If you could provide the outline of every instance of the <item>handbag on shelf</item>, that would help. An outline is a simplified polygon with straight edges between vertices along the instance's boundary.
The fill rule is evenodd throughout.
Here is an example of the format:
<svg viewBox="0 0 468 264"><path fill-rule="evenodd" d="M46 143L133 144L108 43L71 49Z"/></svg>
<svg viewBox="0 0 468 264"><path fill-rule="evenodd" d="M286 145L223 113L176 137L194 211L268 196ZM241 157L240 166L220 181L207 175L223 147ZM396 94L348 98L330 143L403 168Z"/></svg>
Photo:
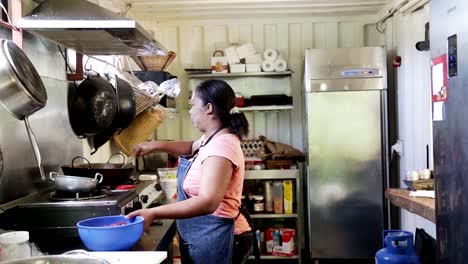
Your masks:
<svg viewBox="0 0 468 264"><path fill-rule="evenodd" d="M257 151L256 156L264 160L296 160L303 161L305 158L305 154L289 145L282 143L269 140L264 136L259 136L259 140L263 141L264 149L260 151Z"/></svg>
<svg viewBox="0 0 468 264"><path fill-rule="evenodd" d="M217 50L212 54L211 61L211 65L212 73L228 73L228 62L227 58L222 50Z"/></svg>

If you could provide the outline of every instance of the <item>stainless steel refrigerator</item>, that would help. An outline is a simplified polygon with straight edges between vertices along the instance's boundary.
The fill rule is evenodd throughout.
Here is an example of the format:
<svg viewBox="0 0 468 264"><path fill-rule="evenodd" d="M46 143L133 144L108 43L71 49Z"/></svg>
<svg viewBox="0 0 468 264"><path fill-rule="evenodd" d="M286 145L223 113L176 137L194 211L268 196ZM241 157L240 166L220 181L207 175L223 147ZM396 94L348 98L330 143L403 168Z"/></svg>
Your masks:
<svg viewBox="0 0 468 264"><path fill-rule="evenodd" d="M388 182L387 135L387 95L386 56L384 47L365 47L367 48L307 49L305 53L304 92L307 126L305 137L307 157L307 199L309 242L310 255L312 259L332 259L371 258L382 245L382 231L387 221L387 208L384 196L384 189Z"/></svg>

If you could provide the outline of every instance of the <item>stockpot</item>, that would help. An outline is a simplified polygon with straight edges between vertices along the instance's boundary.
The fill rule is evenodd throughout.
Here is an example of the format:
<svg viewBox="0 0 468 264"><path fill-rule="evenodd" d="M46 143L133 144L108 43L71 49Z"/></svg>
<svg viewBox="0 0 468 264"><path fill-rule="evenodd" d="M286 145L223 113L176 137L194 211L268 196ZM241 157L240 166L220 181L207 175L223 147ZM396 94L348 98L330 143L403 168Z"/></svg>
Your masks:
<svg viewBox="0 0 468 264"><path fill-rule="evenodd" d="M33 149L36 160L38 165L42 180L46 179L42 166L41 155L33 132L29 124L28 117L46 105L47 99L47 94L41 78L30 61L22 50L14 43L6 39L0 39L0 102L9 113L19 120L24 120L29 139Z"/></svg>

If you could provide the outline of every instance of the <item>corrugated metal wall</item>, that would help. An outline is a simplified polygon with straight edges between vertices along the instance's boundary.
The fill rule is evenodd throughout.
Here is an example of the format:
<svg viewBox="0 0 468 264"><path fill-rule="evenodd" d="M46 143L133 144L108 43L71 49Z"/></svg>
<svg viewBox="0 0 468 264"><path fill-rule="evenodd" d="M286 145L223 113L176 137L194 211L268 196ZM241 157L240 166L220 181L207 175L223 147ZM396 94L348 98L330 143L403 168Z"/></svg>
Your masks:
<svg viewBox="0 0 468 264"><path fill-rule="evenodd" d="M325 17L321 18L299 18L289 19L282 16L277 18L239 21L233 20L193 20L161 22L150 16L135 16L145 28L154 32L156 38L177 53L177 58L168 69L172 73L178 76L184 86L183 91L177 101L178 114L158 129L158 139L195 139L199 134L191 128L188 112L187 100L188 96L188 83L184 68L210 68L210 57L214 50L223 49L231 43L237 43L242 44L251 42L259 53L268 48L273 48L278 50L282 56L288 60L289 67L293 72L289 85L285 87L285 82L271 82L271 86L282 85L271 89L284 89L292 94L295 108L289 112L260 112L247 114L252 130L250 137L255 137L262 134L273 140L289 144L302 149L303 116L302 111L302 88L304 48L357 47L379 45L383 44L383 35L376 33L374 25L367 24L374 20L369 16L356 16L340 18ZM266 87L257 87L258 82L249 79L244 82L248 88L265 94Z"/></svg>

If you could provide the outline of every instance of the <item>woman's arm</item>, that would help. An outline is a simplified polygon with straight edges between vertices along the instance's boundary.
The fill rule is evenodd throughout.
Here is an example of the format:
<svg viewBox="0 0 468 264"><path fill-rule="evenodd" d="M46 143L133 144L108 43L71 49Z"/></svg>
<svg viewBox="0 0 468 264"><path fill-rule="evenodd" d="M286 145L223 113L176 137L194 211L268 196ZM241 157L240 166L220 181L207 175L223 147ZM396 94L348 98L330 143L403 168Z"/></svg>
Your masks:
<svg viewBox="0 0 468 264"><path fill-rule="evenodd" d="M146 155L153 152L165 152L170 153L176 155L186 155L192 153L192 145L194 145L194 141L146 141L148 142L143 142L135 146L133 150L133 155L137 157Z"/></svg>
<svg viewBox="0 0 468 264"><path fill-rule="evenodd" d="M144 209L131 213L126 217L131 218L141 214L145 219L145 227L148 227L154 219L173 219L188 218L213 213L219 206L224 196L230 182L233 172L233 165L231 161L223 157L213 156L205 159L202 166L204 172L201 178L199 195L186 200L166 205L156 207L149 209Z"/></svg>

